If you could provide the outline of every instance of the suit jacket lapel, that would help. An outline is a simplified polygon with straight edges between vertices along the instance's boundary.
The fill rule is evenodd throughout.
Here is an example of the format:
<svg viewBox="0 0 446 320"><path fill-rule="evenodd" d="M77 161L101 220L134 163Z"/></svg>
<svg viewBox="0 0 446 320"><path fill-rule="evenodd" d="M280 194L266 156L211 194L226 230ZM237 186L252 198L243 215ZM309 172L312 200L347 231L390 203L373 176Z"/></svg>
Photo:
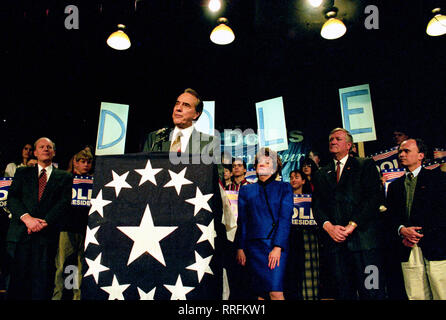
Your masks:
<svg viewBox="0 0 446 320"><path fill-rule="evenodd" d="M38 203L38 190L39 186L38 181L38 166L36 165L35 169L31 171L30 179L31 181L31 185L32 185L36 186L32 188L31 189L32 194L30 195L32 200L33 198L36 204Z"/></svg>
<svg viewBox="0 0 446 320"><path fill-rule="evenodd" d="M159 151L164 152L169 152L170 150L171 140L171 136L173 133L174 128L170 129L170 130L168 134L168 138L165 140L161 142L161 147Z"/></svg>
<svg viewBox="0 0 446 320"><path fill-rule="evenodd" d="M169 140L165 141L162 142L161 151L165 152L169 152L170 150L171 141Z"/></svg>
<svg viewBox="0 0 446 320"><path fill-rule="evenodd" d="M417 176L417 181L414 192L412 203L412 209L417 206L419 201L421 189L427 188L426 187L425 177L426 171L429 169L422 168Z"/></svg>
<svg viewBox="0 0 446 320"><path fill-rule="evenodd" d="M351 173L351 169L354 163L354 159L353 158L349 156L347 159L347 160L342 171L342 172L338 185L340 185L346 181L350 175ZM335 177L336 175L336 168L335 170Z"/></svg>
<svg viewBox="0 0 446 320"><path fill-rule="evenodd" d="M333 160L332 162L331 160L330 162L326 168L326 173L325 171L326 177L328 182L331 187L335 187L337 185L336 178L336 171Z"/></svg>

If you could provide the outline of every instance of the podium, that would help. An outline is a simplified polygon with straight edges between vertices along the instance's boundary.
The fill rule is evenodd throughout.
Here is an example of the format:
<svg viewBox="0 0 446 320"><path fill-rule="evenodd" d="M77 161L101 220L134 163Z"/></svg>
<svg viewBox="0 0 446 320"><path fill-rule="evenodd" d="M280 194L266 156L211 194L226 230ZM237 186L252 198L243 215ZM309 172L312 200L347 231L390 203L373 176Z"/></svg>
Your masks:
<svg viewBox="0 0 446 320"><path fill-rule="evenodd" d="M139 153L135 154L101 156L97 157L92 197L85 243L85 258L82 272L83 276L81 290L83 300L222 300L222 248L226 235L222 220L222 206L218 183L218 176L216 164L193 164L191 156L188 163L172 164L169 158L169 153Z"/></svg>

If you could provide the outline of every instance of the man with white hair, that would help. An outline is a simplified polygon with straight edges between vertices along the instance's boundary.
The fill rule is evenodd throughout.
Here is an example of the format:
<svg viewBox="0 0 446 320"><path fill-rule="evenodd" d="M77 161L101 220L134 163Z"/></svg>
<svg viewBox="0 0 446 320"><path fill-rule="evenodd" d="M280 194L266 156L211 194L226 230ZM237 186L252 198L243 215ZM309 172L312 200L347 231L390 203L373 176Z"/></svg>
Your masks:
<svg viewBox="0 0 446 320"><path fill-rule="evenodd" d="M24 167L17 170L8 195L8 206L12 215L7 237L7 249L10 261L10 280L7 291L7 299L14 300L51 300L54 284L55 258L58 242L59 229L64 214L71 203L72 176L67 172L57 169L51 164L55 154L55 145L50 139L43 137L35 141L34 154L37 159L37 165L33 167Z"/></svg>

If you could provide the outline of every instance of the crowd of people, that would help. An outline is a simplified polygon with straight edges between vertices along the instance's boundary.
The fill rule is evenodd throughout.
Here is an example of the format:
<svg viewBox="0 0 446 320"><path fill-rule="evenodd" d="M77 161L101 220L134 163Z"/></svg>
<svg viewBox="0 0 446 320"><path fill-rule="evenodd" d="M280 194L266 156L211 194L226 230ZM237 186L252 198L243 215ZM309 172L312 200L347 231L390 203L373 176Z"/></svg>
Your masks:
<svg viewBox="0 0 446 320"><path fill-rule="evenodd" d="M228 299L315 300L326 299L347 300L413 299L417 300L446 299L446 174L439 169L429 170L422 167L428 150L422 140L411 138L400 131L395 133L399 162L406 170L405 174L390 184L386 196L380 173L372 159L358 157L351 133L342 128L335 128L328 135L328 150L332 158L323 165L319 153L313 150L289 175L289 183L281 180L282 163L278 153L269 148L261 148L255 157L254 166L257 182L249 182L246 178L247 165L243 158L228 158L219 165L220 184L225 191L237 193L237 228L234 241L230 243L224 257L230 293ZM8 196L9 227L2 233L4 249L1 270L6 279L8 299L81 299L82 266L85 234L88 221L88 208L70 206L73 175L93 175L94 155L89 147L74 154L66 171L58 169L52 163L56 150L54 142L45 137L23 147L21 157L5 169L5 175L14 177ZM218 140L197 131L192 123L201 116L203 104L196 90L187 89L178 96L172 112L173 129L163 129L149 133L143 152L200 153L212 154ZM303 195L311 196L311 217L316 223L309 225L294 225L292 221L294 210L294 200ZM69 264L77 267L77 284L70 289L66 288L64 270Z"/></svg>

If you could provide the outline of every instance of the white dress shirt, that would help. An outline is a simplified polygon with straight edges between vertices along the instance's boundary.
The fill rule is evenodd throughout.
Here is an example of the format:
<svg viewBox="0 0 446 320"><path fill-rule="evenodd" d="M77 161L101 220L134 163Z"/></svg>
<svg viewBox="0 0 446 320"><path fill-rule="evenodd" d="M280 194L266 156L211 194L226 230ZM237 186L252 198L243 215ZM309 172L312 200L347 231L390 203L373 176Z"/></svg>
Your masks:
<svg viewBox="0 0 446 320"><path fill-rule="evenodd" d="M47 183L52 172L53 167L51 166L53 165L48 165L50 166L45 167L47 179ZM44 169L39 163L38 165L38 177L40 177L42 169Z"/></svg>
<svg viewBox="0 0 446 320"><path fill-rule="evenodd" d="M340 169L339 180L341 176L344 168L349 156L349 154L347 154L347 155L340 160L339 159L340 163ZM339 160L333 159L335 166L335 171L337 168L337 161Z"/></svg>

